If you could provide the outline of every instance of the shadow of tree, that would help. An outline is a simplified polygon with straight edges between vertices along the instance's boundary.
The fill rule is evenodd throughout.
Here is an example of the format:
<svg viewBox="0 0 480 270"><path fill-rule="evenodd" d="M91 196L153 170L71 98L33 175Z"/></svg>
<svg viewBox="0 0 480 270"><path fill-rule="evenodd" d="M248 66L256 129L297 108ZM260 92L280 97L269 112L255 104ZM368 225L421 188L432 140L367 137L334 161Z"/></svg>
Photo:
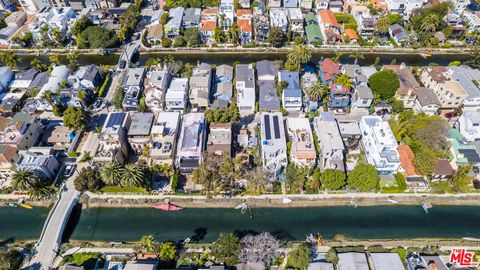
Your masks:
<svg viewBox="0 0 480 270"><path fill-rule="evenodd" d="M194 230L194 235L191 236L191 242L198 242L204 239L206 235L208 232L207 228L203 227L201 227Z"/></svg>
<svg viewBox="0 0 480 270"><path fill-rule="evenodd" d="M248 235L256 235L260 234L259 232L251 230L236 230L232 233L235 235L240 239Z"/></svg>

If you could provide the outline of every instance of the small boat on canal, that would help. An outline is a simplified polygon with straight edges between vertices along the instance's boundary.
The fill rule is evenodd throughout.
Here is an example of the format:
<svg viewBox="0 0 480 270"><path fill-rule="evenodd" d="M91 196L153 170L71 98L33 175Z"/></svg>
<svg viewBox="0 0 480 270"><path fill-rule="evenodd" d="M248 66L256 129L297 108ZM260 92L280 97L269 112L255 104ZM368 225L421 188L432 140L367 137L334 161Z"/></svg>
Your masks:
<svg viewBox="0 0 480 270"><path fill-rule="evenodd" d="M19 206L26 209L31 209L34 208L30 205L24 203L20 203Z"/></svg>
<svg viewBox="0 0 480 270"><path fill-rule="evenodd" d="M183 207L177 206L169 203L167 204L159 204L153 205L153 208L164 211L178 211L183 210Z"/></svg>
<svg viewBox="0 0 480 270"><path fill-rule="evenodd" d="M19 207L19 205L15 203L10 203L12 202L8 203L3 204L8 207L15 207L13 208L18 207Z"/></svg>

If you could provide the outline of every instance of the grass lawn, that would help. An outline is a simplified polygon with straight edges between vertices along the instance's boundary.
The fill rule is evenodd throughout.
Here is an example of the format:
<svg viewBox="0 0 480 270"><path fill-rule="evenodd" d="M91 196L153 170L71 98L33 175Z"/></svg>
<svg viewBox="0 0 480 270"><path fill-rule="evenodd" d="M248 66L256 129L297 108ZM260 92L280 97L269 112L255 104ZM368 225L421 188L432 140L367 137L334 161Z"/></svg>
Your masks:
<svg viewBox="0 0 480 270"><path fill-rule="evenodd" d="M95 269L94 268L95 266L97 261L100 257L101 253L76 253L72 255L65 257L65 261L68 263L73 263L78 266L82 266L87 270Z"/></svg>
<svg viewBox="0 0 480 270"><path fill-rule="evenodd" d="M106 186L102 188L101 187L100 192L107 193L148 193L146 189L141 187L129 187L111 186Z"/></svg>

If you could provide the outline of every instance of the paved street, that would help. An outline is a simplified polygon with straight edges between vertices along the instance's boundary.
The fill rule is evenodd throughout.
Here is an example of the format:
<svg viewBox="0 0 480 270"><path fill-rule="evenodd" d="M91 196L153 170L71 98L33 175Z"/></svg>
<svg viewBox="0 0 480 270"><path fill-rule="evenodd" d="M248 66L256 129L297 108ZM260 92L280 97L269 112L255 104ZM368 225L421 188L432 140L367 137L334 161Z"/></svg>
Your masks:
<svg viewBox="0 0 480 270"><path fill-rule="evenodd" d="M80 192L77 191L74 186L74 180L83 166L87 166L83 164L79 164L78 168L72 176L65 181L65 186L59 195L59 199L52 210L50 218L47 222L40 238L35 247L32 258L26 262L26 269L37 270L49 269L55 257L60 244L64 228L70 215L71 211L76 204Z"/></svg>

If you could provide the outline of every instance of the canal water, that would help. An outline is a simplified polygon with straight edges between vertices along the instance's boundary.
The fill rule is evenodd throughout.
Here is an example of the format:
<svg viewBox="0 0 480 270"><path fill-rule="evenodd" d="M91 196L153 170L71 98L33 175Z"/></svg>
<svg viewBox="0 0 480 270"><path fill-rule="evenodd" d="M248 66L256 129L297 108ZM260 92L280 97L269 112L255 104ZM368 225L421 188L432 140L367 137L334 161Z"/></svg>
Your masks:
<svg viewBox="0 0 480 270"><path fill-rule="evenodd" d="M135 241L145 234L153 234L157 240L163 241L167 240L178 241L188 238L198 242L207 242L214 241L220 233L226 233L233 232L239 235L268 231L282 239L289 240L304 240L306 235L318 232L328 239L332 238L336 235L343 235L350 238L365 239L420 238L450 238L473 237L480 238L480 206L434 206L427 215L420 206L381 206L352 208L354 207L339 207L293 208L253 208L253 218L242 214L238 210L222 208L188 209L177 212L165 212L151 208L91 208L77 211L71 221L67 238L76 240L97 241ZM12 219L9 223L17 223ZM11 228L16 226L9 224Z"/></svg>
<svg viewBox="0 0 480 270"><path fill-rule="evenodd" d="M142 53L139 59L139 63L143 65L149 58L158 58L162 59L171 54L175 60L179 60L185 63L195 64L199 61L217 65L223 64L244 63L250 63L262 60L285 60L286 53L271 52L251 53L230 53L226 52L218 53L179 53L160 52L156 53ZM453 61L464 61L470 58L470 54L455 54L433 55L425 59L418 54L392 54L384 53L380 54L374 53L363 53L365 59L359 60L359 64L366 65L373 65L378 56L381 64L390 64L394 58L398 64L403 62L410 66L422 66L434 63L441 65L447 65ZM98 55L80 55L78 59L79 65L97 64L98 65L114 65L118 63L119 55L116 54L106 56ZM17 65L21 68L29 68L31 60L36 58L48 64L48 56L42 55L37 57L33 55L20 55ZM312 62L316 63L322 58L335 56L334 54L317 52L312 55ZM340 63L352 63L355 61L349 53L344 53L340 59ZM67 59L63 54L58 57L63 63L67 63Z"/></svg>
<svg viewBox="0 0 480 270"><path fill-rule="evenodd" d="M48 209L43 207L35 207L32 209L0 207L0 244L5 241L10 242L12 241L37 239L40 235L42 229L48 214Z"/></svg>

